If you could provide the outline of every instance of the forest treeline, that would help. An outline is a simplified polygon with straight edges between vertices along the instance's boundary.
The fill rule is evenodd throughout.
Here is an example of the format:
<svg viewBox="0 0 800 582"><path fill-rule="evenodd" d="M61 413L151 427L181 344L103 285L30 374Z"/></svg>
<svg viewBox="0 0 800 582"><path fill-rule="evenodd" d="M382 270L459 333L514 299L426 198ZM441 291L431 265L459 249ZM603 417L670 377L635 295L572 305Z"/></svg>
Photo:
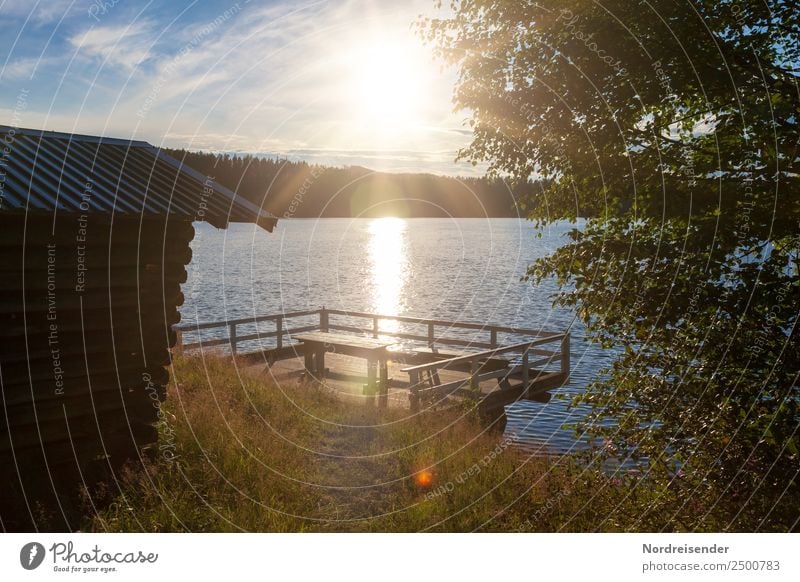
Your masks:
<svg viewBox="0 0 800 582"><path fill-rule="evenodd" d="M534 183L513 189L501 180L489 180L481 178L458 178L419 173L396 173L376 172L360 167L331 167L307 163L245 155L218 154L177 150L165 150L172 156L274 214L283 218L352 217L398 216L405 217L516 217L524 214L515 201L521 200L535 188Z"/></svg>

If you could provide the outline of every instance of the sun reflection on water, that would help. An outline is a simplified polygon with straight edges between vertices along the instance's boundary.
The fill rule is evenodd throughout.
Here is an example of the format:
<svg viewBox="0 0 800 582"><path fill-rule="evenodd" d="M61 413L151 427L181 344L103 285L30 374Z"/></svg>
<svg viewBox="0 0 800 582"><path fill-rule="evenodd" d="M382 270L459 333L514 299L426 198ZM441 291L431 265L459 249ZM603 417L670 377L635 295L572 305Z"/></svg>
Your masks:
<svg viewBox="0 0 800 582"><path fill-rule="evenodd" d="M400 315L403 309L405 290L408 277L409 266L407 254L407 220L393 217L374 219L369 225L368 231L370 236L369 247L373 312L385 315ZM398 331L399 326L397 321L385 321L381 323L381 331L393 332Z"/></svg>

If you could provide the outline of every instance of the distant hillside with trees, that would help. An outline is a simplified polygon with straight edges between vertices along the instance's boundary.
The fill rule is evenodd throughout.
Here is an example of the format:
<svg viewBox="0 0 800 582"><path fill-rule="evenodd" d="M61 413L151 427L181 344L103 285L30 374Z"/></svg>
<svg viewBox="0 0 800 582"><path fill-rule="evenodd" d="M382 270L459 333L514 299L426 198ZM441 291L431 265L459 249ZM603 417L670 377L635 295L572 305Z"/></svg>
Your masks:
<svg viewBox="0 0 800 582"><path fill-rule="evenodd" d="M526 214L519 210L515 201L522 198L534 188L533 183L513 191L504 181L478 178L457 178L423 174L375 172L361 167L330 167L299 162L246 155L215 154L180 150L165 150L172 156L280 217L312 218L321 217L372 217L389 215L407 217L515 217Z"/></svg>

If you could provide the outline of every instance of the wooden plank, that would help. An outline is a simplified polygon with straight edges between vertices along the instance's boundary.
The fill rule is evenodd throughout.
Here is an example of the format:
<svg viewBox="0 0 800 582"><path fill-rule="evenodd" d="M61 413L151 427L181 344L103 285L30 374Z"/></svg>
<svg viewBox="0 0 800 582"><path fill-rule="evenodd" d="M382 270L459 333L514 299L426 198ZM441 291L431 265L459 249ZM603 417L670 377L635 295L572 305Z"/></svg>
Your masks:
<svg viewBox="0 0 800 582"><path fill-rule="evenodd" d="M154 401L148 398L141 391L128 391L124 395L106 392L81 398L72 397L59 400L37 401L33 406L31 402L4 407L8 419L0 416L0 432L29 428L34 433L50 422L64 422L65 416L73 423L82 423L87 422L93 424L98 419L104 418L108 412L115 413L125 411L129 418L147 419L153 422L157 421L157 410L154 406Z"/></svg>
<svg viewBox="0 0 800 582"><path fill-rule="evenodd" d="M58 319L59 335L73 333L77 334L79 340L86 339L89 345L96 336L109 335L112 331L112 321L114 331L126 325L136 330L136 336L169 336L177 339L176 332L169 331L169 326L180 320L180 313L173 309L147 318L133 312L126 322L121 322L118 315L107 309L93 309L91 305L84 304L83 311L68 310L62 312L59 308ZM0 338L18 339L22 337L30 337L39 334L48 336L52 322L47 320L46 313L34 313L23 319L21 314L0 314Z"/></svg>
<svg viewBox="0 0 800 582"><path fill-rule="evenodd" d="M459 357L467 354L464 351L458 352L427 347L428 348L414 348L409 350L409 354L416 354L424 356L431 356L436 357L436 361L443 359L447 359L455 357Z"/></svg>
<svg viewBox="0 0 800 582"><path fill-rule="evenodd" d="M224 338L210 339L183 344L183 350L187 351L224 345L230 345L231 340L228 336ZM241 343L247 341L261 340L276 337L282 337L276 332L265 332L261 333L257 333L236 337L236 342ZM296 334L314 330L318 328L314 325L291 329L283 330L281 335L288 335L291 337L297 338Z"/></svg>
<svg viewBox="0 0 800 582"><path fill-rule="evenodd" d="M372 334L372 330L368 330L363 328L352 326L340 324L329 324L329 330L349 332L349 333L358 334Z"/></svg>
<svg viewBox="0 0 800 582"><path fill-rule="evenodd" d="M237 333L236 324L229 324L229 340L231 351L236 356L237 348Z"/></svg>
<svg viewBox="0 0 800 582"><path fill-rule="evenodd" d="M486 395L483 400L489 406L506 406L521 400L529 400L541 402L543 400L550 400L542 395L555 388L559 387L564 384L564 376L559 372L553 372L551 373L540 373L538 376L527 389L521 383L502 390L496 390Z"/></svg>
<svg viewBox="0 0 800 582"><path fill-rule="evenodd" d="M127 369L113 369L110 373L92 372L90 378L86 377L84 367L82 375L64 378L63 393L59 394L54 391L55 386L51 375L43 380L31 380L26 376L12 380L3 371L3 395L6 406L29 403L32 401L41 402L49 400L61 402L70 397L77 396L85 398L87 403L89 392L96 395L102 393L121 394L133 390L144 394L149 387L161 396L163 395L163 386L169 381L169 372L161 367L153 367L146 369L138 367Z"/></svg>
<svg viewBox="0 0 800 582"><path fill-rule="evenodd" d="M97 272L106 267L89 268L84 264L86 276L85 281L81 287L85 290L95 290L122 289L142 285L142 272L133 267L127 267L121 268L114 263L110 282L107 277L108 269L104 270L101 277L91 277L92 272ZM76 270L76 263L64 261L59 269L51 269L50 273L43 266L31 268L26 265L25 272L25 290L30 291L37 291L42 292L48 288L48 276L51 272L56 281L74 281ZM185 268L181 265L177 265L166 273L161 271L160 265L153 265L151 273L158 276L157 284L162 285L173 292L180 289L180 284L186 282L187 276ZM5 292L17 290L22 286L19 277L22 266L15 265L10 268L0 268L0 291Z"/></svg>
<svg viewBox="0 0 800 582"><path fill-rule="evenodd" d="M446 337L439 337L434 339L433 343L451 346L457 346L477 348L487 348L492 347L490 343ZM424 342L428 343L428 336L402 332L378 332L378 335L382 334L400 339ZM350 332L354 333L373 334L372 330L368 330L352 326L337 324L332 324L328 327L333 330Z"/></svg>
<svg viewBox="0 0 800 582"><path fill-rule="evenodd" d="M405 368L402 371L409 372L413 370L424 370L430 368L436 368L443 367L442 364L469 362L482 358L489 358L501 354L516 351L520 351L530 346L534 346L548 343L563 339L563 333L555 336L551 336L527 342L505 346L482 352L461 356L447 360Z"/></svg>
<svg viewBox="0 0 800 582"><path fill-rule="evenodd" d="M380 362L379 395L379 406L382 408L386 408L388 404L389 384L388 367L385 361Z"/></svg>
<svg viewBox="0 0 800 582"><path fill-rule="evenodd" d="M43 427L35 431L22 431L16 434L0 433L0 453L7 453L13 448L18 457L26 454L28 449L38 450L45 449L49 458L56 460L74 459L73 450L87 460L103 453L100 438L104 439L106 434L125 434L126 430L132 432L140 445L149 444L157 434L153 426L154 422L140 422L116 411L112 414L106 413L103 418L104 423L99 430L94 422L85 422L77 426L63 422ZM149 439L141 442L139 438Z"/></svg>
<svg viewBox="0 0 800 582"><path fill-rule="evenodd" d="M296 339L305 342L328 344L332 346L343 346L355 348L376 349L386 348L397 343L396 341L391 341L379 339L359 337L355 336L325 332L317 332L313 333L306 333L292 336Z"/></svg>
<svg viewBox="0 0 800 582"><path fill-rule="evenodd" d="M90 244L110 241L115 245L121 245L163 248L165 242L188 242L194 237L194 229L190 221L179 221L169 222L165 231L165 222L161 220L143 220L105 216L95 213L88 213L88 229L91 233L86 242ZM59 245L67 246L75 244L75 225L80 214L59 212L59 220L54 221L52 213L42 214L3 214L0 218L0 247L19 247L24 234L29 244L36 244L31 241L45 241Z"/></svg>
<svg viewBox="0 0 800 582"><path fill-rule="evenodd" d="M122 354L141 353L143 339L147 350L146 354L157 354L173 345L177 338L174 331L167 333L166 324L160 330L155 330L140 334L140 328L132 321L115 322L114 330L109 327L104 330L86 330L84 334L79 330L71 329L62 333L60 327L58 332L59 349L62 356L78 355L82 363L84 353L107 352L112 341L116 350ZM52 347L48 342L48 334L29 330L26 334L24 329L18 336L0 334L3 344L0 348L0 356L6 362L17 361L26 362L40 356L50 356Z"/></svg>
<svg viewBox="0 0 800 582"><path fill-rule="evenodd" d="M245 318L241 318L214 322L196 323L188 323L182 324L176 328L185 331L190 331L225 327L232 324L239 325L268 321L272 321L281 318L285 320L290 318L316 315L320 312L317 310L305 310L307 311L288 312L279 314L267 315ZM315 330L319 326L313 326Z"/></svg>
<svg viewBox="0 0 800 582"><path fill-rule="evenodd" d="M490 343L471 340L467 340L456 338L441 336L443 337L435 337L433 343L450 346L457 346L482 349L491 347ZM427 336L422 336L400 332L393 332L390 334L386 334L397 338L415 341L427 341Z"/></svg>
<svg viewBox="0 0 800 582"><path fill-rule="evenodd" d="M75 378L80 379L85 377L87 369L92 375L102 373L117 374L121 377L125 374L135 375L137 371L143 371L148 368L163 370L161 366L169 363L169 354L166 349L155 351L149 354L147 363L141 353L118 353L116 359L111 349L107 351L100 350L84 353L73 351L71 355L64 351L59 354L62 369L59 374L65 382ZM5 357L3 362L2 377L5 387L20 384L26 385L30 382L43 382L49 385L54 381L53 355L43 352L39 352L27 360L10 361Z"/></svg>
<svg viewBox="0 0 800 582"><path fill-rule="evenodd" d="M93 307L97 309L104 308L138 311L150 310L151 313L161 313L174 307L182 305L185 298L182 292L177 292L166 295L158 293L157 289L149 290L140 290L124 288L108 290L96 289L87 290L82 296L72 293L66 294L68 289L59 294L58 311L79 310L81 303L79 299L82 297L84 305ZM49 306L47 294L33 291L26 290L22 292L0 292L0 314L20 314L23 310L28 314L36 312L40 313L47 312Z"/></svg>
<svg viewBox="0 0 800 582"><path fill-rule="evenodd" d="M464 379L419 389L416 391L421 397L426 398L436 395L449 395L463 388L470 387L471 379L469 377Z"/></svg>
<svg viewBox="0 0 800 582"><path fill-rule="evenodd" d="M426 388L419 389L420 395L437 394L449 394L463 388L472 386L471 377L465 378ZM510 369L501 369L477 375L477 385L495 379L522 379L521 372L524 366L517 366ZM530 370L530 375L529 384L535 392L537 384L552 386L551 382L555 377L562 378L562 375L558 372L547 372L540 370ZM415 369L412 373L418 372Z"/></svg>
<svg viewBox="0 0 800 582"><path fill-rule="evenodd" d="M523 328L473 323L421 318L409 316L401 316L377 315L379 319L426 325L430 325L484 331L489 331L494 330L500 333L507 333L520 335L541 336L557 335L557 332L538 329ZM376 314L354 311L327 309L328 313L347 317L371 319L376 316Z"/></svg>

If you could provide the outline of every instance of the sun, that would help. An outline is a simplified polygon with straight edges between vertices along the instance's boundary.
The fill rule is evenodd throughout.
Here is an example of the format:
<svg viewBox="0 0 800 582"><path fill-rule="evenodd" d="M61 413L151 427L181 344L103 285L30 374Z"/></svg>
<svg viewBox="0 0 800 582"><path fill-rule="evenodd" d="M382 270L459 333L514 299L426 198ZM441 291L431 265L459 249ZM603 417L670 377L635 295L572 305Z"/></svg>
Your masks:
<svg viewBox="0 0 800 582"><path fill-rule="evenodd" d="M366 119L384 124L402 123L414 120L419 111L421 92L412 64L399 46L376 46L364 58L356 75L354 87L355 97L354 101L361 113Z"/></svg>
<svg viewBox="0 0 800 582"><path fill-rule="evenodd" d="M363 127L376 132L404 132L422 124L425 91L424 87L425 80L429 75L430 63L421 58L419 46L407 40L389 39L375 39L354 49L350 58L350 77L347 81L347 99L350 105L352 119Z"/></svg>

